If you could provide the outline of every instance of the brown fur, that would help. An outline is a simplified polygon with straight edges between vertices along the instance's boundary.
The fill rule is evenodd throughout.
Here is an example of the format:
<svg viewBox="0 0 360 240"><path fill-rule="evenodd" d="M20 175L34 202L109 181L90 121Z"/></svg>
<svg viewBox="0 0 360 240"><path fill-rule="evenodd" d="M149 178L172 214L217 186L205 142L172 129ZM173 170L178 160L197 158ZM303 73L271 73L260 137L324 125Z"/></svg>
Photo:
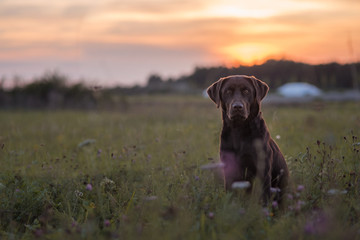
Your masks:
<svg viewBox="0 0 360 240"><path fill-rule="evenodd" d="M262 198L265 205L268 201L271 194L271 188L281 190L276 196L276 200L280 201L287 185L289 173L285 160L279 148L270 135L264 120L260 111L261 101L265 96L269 89L268 85L256 78L242 75L235 75L222 78L210 86L207 91L208 95L222 111L223 128L222 129L220 143L220 158L224 166L223 170L226 189L230 189L233 182L240 181L248 181L252 184L256 176L262 181Z"/></svg>

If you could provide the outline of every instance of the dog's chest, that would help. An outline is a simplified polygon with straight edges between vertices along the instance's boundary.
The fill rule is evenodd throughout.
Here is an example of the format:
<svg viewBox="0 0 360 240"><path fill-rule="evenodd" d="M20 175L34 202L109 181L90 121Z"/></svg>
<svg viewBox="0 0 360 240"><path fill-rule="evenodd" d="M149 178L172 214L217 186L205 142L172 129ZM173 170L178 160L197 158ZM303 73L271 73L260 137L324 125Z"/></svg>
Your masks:
<svg viewBox="0 0 360 240"><path fill-rule="evenodd" d="M233 130L232 131L224 132L221 137L220 151L223 153L222 155L228 156L227 159L231 158L234 162L251 164L255 162L257 158L257 153L256 146L257 140L250 136L239 131Z"/></svg>

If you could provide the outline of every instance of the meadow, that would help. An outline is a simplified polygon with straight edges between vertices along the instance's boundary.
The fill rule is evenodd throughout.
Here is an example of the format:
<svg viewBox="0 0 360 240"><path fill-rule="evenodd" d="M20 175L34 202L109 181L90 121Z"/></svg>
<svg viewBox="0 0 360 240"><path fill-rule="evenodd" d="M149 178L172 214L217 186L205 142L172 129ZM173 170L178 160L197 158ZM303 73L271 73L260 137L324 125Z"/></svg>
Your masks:
<svg viewBox="0 0 360 240"><path fill-rule="evenodd" d="M219 161L219 136L221 128L221 113L209 99L190 96L145 96L128 98L121 108L110 111L60 111L0 110L0 239L227 239L360 239L360 111L358 102L338 103L317 102L305 105L263 106L262 111L271 134L281 148L290 169L291 185L281 210L275 201L264 207L258 202L256 194L246 196L242 188L227 193L215 173L201 166Z"/></svg>

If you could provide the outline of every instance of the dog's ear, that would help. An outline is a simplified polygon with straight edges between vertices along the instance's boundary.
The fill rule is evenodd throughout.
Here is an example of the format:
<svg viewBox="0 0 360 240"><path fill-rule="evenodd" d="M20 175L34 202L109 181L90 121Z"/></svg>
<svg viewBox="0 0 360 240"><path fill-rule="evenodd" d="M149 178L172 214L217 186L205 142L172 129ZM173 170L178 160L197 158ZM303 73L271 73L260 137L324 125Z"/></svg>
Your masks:
<svg viewBox="0 0 360 240"><path fill-rule="evenodd" d="M253 76L252 75L251 79L253 83L255 91L255 97L254 101L251 106L251 115L254 117L258 116L259 112L260 114L261 102L264 97L265 97L269 90L269 86L264 82L260 80Z"/></svg>
<svg viewBox="0 0 360 240"><path fill-rule="evenodd" d="M256 92L256 98L259 103L265 97L269 90L269 86L264 82L260 80L253 76L251 77L253 80L253 81Z"/></svg>
<svg viewBox="0 0 360 240"><path fill-rule="evenodd" d="M210 98L217 106L217 108L219 108L221 101L220 93L221 89L221 86L223 82L223 78L220 79L214 83L207 89L207 93Z"/></svg>

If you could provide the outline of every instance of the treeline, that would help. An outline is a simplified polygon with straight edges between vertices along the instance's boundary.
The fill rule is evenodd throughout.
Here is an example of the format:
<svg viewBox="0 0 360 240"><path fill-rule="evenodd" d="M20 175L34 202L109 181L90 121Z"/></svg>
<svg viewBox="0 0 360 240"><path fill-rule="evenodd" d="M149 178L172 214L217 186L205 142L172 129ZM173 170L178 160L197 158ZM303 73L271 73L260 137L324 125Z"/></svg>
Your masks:
<svg viewBox="0 0 360 240"><path fill-rule="evenodd" d="M269 84L272 89L274 89L288 82L306 82L314 85L324 90L349 89L354 87L354 83L356 80L355 87L358 86L360 70L360 63L342 65L337 63L324 64L318 65L313 65L291 61L283 60L278 61L274 60L269 60L263 64L251 66L242 66L234 68L217 67L211 68L198 68L189 76L180 80L183 81L188 82L200 88L204 88L210 85L216 79L229 75L243 74L246 75L253 75Z"/></svg>
<svg viewBox="0 0 360 240"><path fill-rule="evenodd" d="M48 72L41 77L33 80L31 83L23 85L24 86L17 85L10 89L5 90L1 83L0 88L0 108L7 109L58 109L83 109L88 110L102 108L100 109L109 108L113 109L117 107L122 109L126 108L126 100L122 97L109 95L93 87L92 88L81 82L75 83L70 83L67 77L56 72Z"/></svg>
<svg viewBox="0 0 360 240"><path fill-rule="evenodd" d="M157 75L153 75L149 77L146 87L141 88L137 86L132 88L124 89L118 88L117 90L125 94L172 92L186 93L200 91L205 89L215 81L222 77L230 75L253 75L267 83L270 87L273 90L288 82L306 82L314 85L324 90L336 90L359 89L360 81L360 63L346 64L331 63L327 64L313 65L285 60L269 60L261 65L247 66L241 66L232 68L220 67L197 67L192 74L175 79L164 79Z"/></svg>

